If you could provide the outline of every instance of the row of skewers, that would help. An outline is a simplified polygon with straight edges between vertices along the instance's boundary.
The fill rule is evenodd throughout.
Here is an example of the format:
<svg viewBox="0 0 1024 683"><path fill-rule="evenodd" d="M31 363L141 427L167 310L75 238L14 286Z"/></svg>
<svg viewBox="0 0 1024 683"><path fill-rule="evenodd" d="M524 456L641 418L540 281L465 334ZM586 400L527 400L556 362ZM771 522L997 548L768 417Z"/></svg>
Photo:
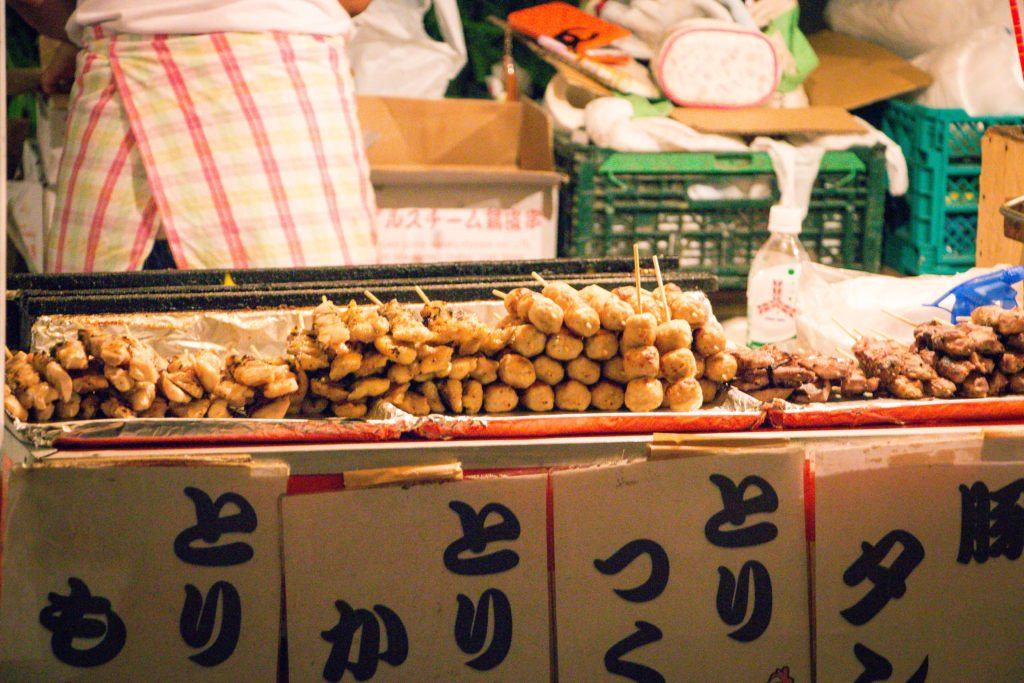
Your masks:
<svg viewBox="0 0 1024 683"><path fill-rule="evenodd" d="M428 298L417 286L423 305L418 311L394 301L383 303L367 292L371 305L337 305L325 299L313 312L311 328L293 330L285 344L285 355L270 358L239 352L222 357L211 351L184 352L167 359L135 337L85 330L47 352L8 352L4 403L9 414L23 421L145 417L271 418L331 416L355 418L367 416L378 402L389 403L413 415L450 414L604 410L695 410L713 399L738 368L705 295L663 283L655 260L659 286L654 293L641 288L638 271L636 286L607 290L594 284L578 291L564 282L548 282L535 273L541 292L521 287L501 295L507 315L495 325L486 325L474 315Z"/></svg>
<svg viewBox="0 0 1024 683"><path fill-rule="evenodd" d="M857 330L840 325L853 340L852 355L837 358L810 352L787 352L777 348L741 349L734 352L739 365L733 386L762 399L783 398L799 403L822 402L835 398L889 397L912 400L926 398L980 398L1010 394L1024 394L1024 311L1018 308L1006 310L998 306L983 306L974 310L970 320L953 324L937 320L919 324L890 313L913 328L913 343L905 344L883 334L864 334Z"/></svg>
<svg viewBox="0 0 1024 683"><path fill-rule="evenodd" d="M728 349L723 328L714 317L707 296L664 283L655 258L658 286L653 292L641 288L638 267L635 286L607 290L594 284L579 290L534 274L542 290L523 288L494 293L503 300L506 316L490 326L472 314L432 299L416 286L424 305L418 310L394 301L383 303L367 291L371 305L322 303L313 311L311 328L292 330L279 357L233 352L224 357L210 350L186 351L167 359L137 338L89 329L45 352L7 352L4 404L8 413L22 421L147 417L219 418L366 417L377 403L389 403L413 415L602 410L691 411L713 401L726 384L764 400L783 398L799 403L820 403L836 398L975 398L1024 393L1024 311L988 306L975 309L971 321L954 325L936 320L914 326L914 341L909 346L884 335L867 335L843 326L854 340L851 353L839 358L807 351L789 352L773 347Z"/></svg>

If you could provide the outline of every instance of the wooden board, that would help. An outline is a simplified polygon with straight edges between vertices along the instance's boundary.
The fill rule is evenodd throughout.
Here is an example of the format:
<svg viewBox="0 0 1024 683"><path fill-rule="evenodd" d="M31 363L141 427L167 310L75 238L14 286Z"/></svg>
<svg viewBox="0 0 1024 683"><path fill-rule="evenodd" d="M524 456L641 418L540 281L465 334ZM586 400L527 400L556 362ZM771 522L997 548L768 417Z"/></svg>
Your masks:
<svg viewBox="0 0 1024 683"><path fill-rule="evenodd" d="M1004 236L1004 219L999 210L1000 206L1010 199L1024 194L1024 131L1014 126L993 126L988 129L982 139L982 166L980 178L980 195L978 213L976 250L976 266L987 267L1003 264L1015 265L1024 263L1024 244Z"/></svg>

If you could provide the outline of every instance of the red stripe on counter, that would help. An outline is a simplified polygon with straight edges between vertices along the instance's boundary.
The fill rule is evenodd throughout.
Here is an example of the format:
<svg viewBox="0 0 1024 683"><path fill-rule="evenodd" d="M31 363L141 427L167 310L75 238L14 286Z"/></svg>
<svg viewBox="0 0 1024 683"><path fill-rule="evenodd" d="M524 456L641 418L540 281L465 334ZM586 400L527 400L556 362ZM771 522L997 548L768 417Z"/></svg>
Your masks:
<svg viewBox="0 0 1024 683"><path fill-rule="evenodd" d="M331 181L325 157L319 128L309 99L308 92L297 66L294 52L288 36L282 33L274 33L277 43L305 120L306 127L310 135L316 158L325 198L333 226L344 256L345 265L352 262L344 235L335 189Z"/></svg>
<svg viewBox="0 0 1024 683"><path fill-rule="evenodd" d="M261 116L239 66L230 44L224 34L213 34L212 39L252 133L270 188L280 222L285 234L292 260L292 265L298 267L306 264L276 159Z"/></svg>

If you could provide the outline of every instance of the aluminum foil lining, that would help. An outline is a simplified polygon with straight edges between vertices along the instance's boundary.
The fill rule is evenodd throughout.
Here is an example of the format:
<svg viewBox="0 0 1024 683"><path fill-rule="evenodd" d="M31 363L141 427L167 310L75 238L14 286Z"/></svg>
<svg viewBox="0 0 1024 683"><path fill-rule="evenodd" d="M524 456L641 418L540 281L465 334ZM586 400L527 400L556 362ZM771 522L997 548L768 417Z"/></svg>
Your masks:
<svg viewBox="0 0 1024 683"><path fill-rule="evenodd" d="M7 416L8 431L22 441L38 448L58 446L62 443L81 442L175 444L223 442L228 443L337 442L367 441L372 442L395 440L415 429L419 419L389 404L377 404L365 419L350 419L330 417L311 419L287 419L275 420L246 418L224 419L146 418L122 419L101 419L40 423L29 423Z"/></svg>
<svg viewBox="0 0 1024 683"><path fill-rule="evenodd" d="M252 353L269 357L283 355L288 334L296 327L311 328L313 308L293 308L234 311L213 311L170 313L135 313L129 314L40 316L32 326L31 351L46 351L60 342L77 337L79 329L90 327L116 335L130 334L141 341L151 344L157 352L167 358L187 350L209 349L223 356L231 352ZM503 305L496 301L451 304L453 309L470 311L486 323L496 322L504 313ZM420 305L408 305L410 309L419 310Z"/></svg>

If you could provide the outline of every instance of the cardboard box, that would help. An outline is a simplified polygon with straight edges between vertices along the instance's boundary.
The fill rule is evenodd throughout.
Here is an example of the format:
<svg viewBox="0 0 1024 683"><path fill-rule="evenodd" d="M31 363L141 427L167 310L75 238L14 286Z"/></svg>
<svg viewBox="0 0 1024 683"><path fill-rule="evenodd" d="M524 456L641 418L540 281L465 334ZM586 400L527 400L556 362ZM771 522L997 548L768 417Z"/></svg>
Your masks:
<svg viewBox="0 0 1024 683"><path fill-rule="evenodd" d="M1024 195L1024 130L1018 126L991 126L986 131L981 141L982 161L979 183L978 216L976 242L976 266L983 267L1008 264L1013 265L1024 264L1024 234L1021 234L1016 223L1006 222L1000 212L1000 207L1009 200Z"/></svg>
<svg viewBox="0 0 1024 683"><path fill-rule="evenodd" d="M688 108L678 108L671 113L674 118L700 131L721 134L758 135L781 135L805 133L861 133L865 129L848 111L926 87L932 81L928 74L887 50L871 43L824 29L808 37L819 59L819 67L806 79L805 86L811 106L803 109L781 109L759 108L732 110Z"/></svg>
<svg viewBox="0 0 1024 683"><path fill-rule="evenodd" d="M358 109L379 210L379 246L383 262L445 261L550 258L556 256L559 174L554 171L552 125L549 117L533 102L502 103L483 100L430 100L359 96Z"/></svg>

